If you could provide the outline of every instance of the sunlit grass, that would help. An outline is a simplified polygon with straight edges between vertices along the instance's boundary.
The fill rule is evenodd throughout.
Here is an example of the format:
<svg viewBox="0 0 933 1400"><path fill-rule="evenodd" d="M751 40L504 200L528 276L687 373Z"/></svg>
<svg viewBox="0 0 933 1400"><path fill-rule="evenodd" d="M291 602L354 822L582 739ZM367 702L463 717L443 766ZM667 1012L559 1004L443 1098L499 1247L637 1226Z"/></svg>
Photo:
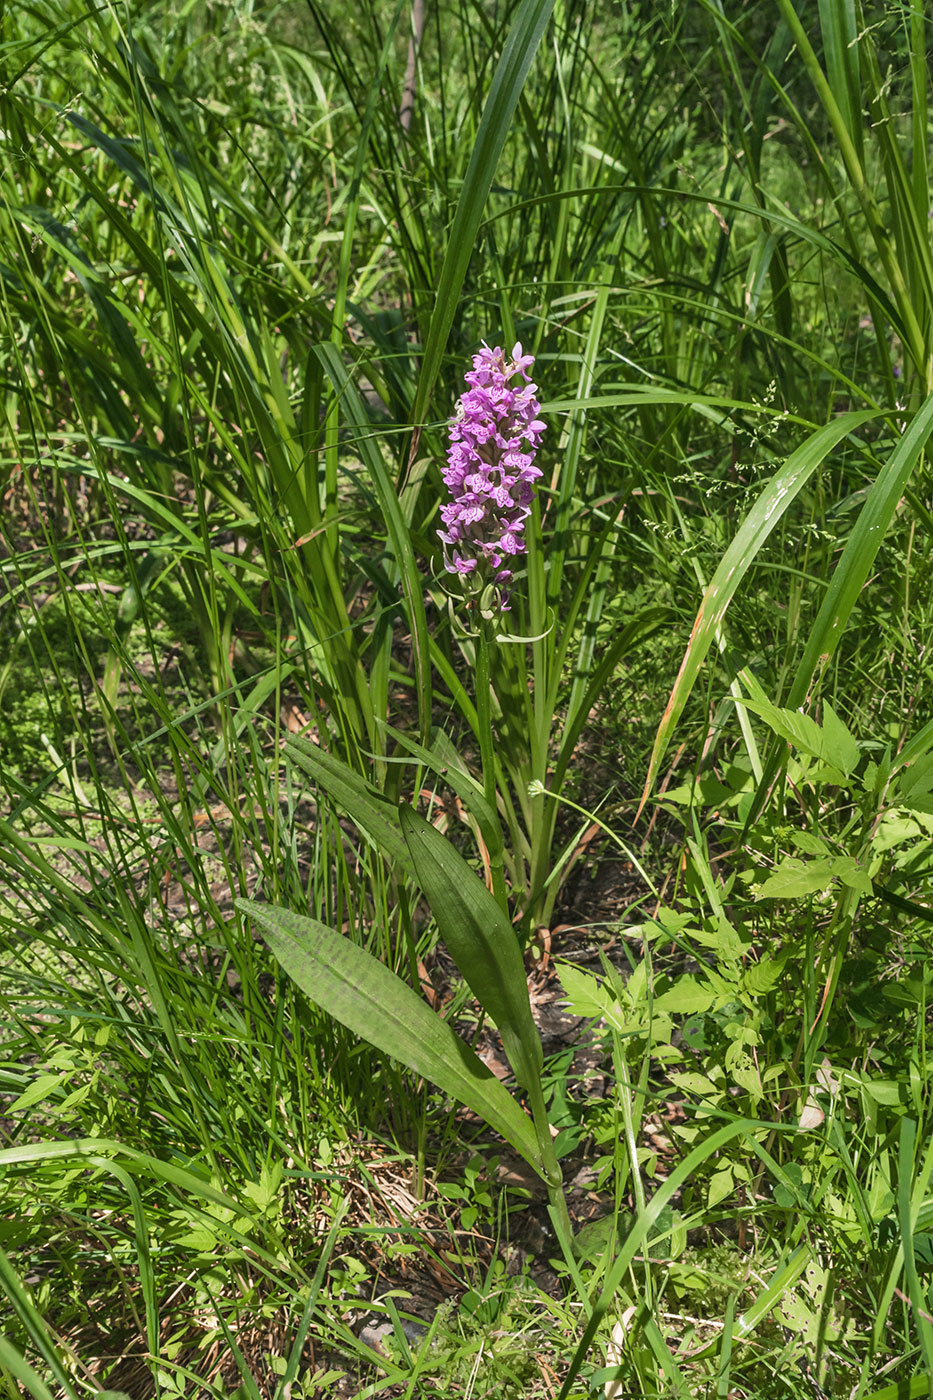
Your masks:
<svg viewBox="0 0 933 1400"><path fill-rule="evenodd" d="M16 5L1 32L0 335L0 967L2 1389L7 1395L468 1396L924 1396L933 1367L929 1069L931 500L927 440L933 353L926 22L919 10L734 6L427 6L410 125L400 119L414 13L366 0L359 8ZM375 954L497 1063L499 1048L453 968L413 882L287 738L298 734L389 801L420 804L481 870L483 828L453 796L449 765L480 772L472 638L448 609L436 533L446 426L469 356L482 340L532 350L547 423L540 508L508 627L533 641L494 649L490 697L512 914L539 958L534 987L545 1016L567 995L593 1050L549 1049L548 1101L579 1234L573 1266L559 1256L537 1185L477 1121L341 1028L284 976L235 899L307 914ZM831 758L795 723L799 709L831 735ZM531 781L573 798L576 809L527 792Z"/></svg>

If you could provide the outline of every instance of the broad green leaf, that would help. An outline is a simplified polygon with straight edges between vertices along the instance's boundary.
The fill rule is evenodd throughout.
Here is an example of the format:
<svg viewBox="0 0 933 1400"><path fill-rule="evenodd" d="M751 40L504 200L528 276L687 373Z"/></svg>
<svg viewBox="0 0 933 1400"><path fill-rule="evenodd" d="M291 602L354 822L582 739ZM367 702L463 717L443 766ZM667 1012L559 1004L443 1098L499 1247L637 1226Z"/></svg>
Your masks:
<svg viewBox="0 0 933 1400"><path fill-rule="evenodd" d="M826 857L830 855L830 849L824 840L814 833L807 831L796 831L791 834L791 841L796 849L808 855Z"/></svg>
<svg viewBox="0 0 933 1400"><path fill-rule="evenodd" d="M522 0L495 72L452 223L446 252L439 279L434 309L425 345L412 417L416 435L424 421L431 392L436 381L466 272L477 244L477 236L491 184L521 92L556 0Z"/></svg>
<svg viewBox="0 0 933 1400"><path fill-rule="evenodd" d="M926 795L933 791L933 754L928 753L916 760L901 776L898 784L900 792L905 798L910 799Z"/></svg>
<svg viewBox="0 0 933 1400"><path fill-rule="evenodd" d="M805 861L792 857L787 857L776 867L774 871L757 889L757 897L779 899L798 898L829 889L833 879L832 859L828 858Z"/></svg>
<svg viewBox="0 0 933 1400"><path fill-rule="evenodd" d="M848 777L859 762L860 752L857 742L827 701L823 704L824 718L822 726L810 716L791 709L776 707L765 699L744 699L736 702L762 717L777 736L828 765L843 777Z"/></svg>
<svg viewBox="0 0 933 1400"><path fill-rule="evenodd" d="M841 415L814 434L793 453L760 494L724 555L704 595L679 672L657 731L639 808L640 812L650 793L672 732L691 692L702 664L718 632L732 598L761 549L788 508L816 469L839 442L876 414L865 411Z"/></svg>
<svg viewBox="0 0 933 1400"><path fill-rule="evenodd" d="M713 1174L709 1181L707 1193L707 1209L711 1209L732 1194L735 1184L731 1167L726 1166Z"/></svg>
<svg viewBox="0 0 933 1400"><path fill-rule="evenodd" d="M793 710L779 708L764 700L743 700L738 702L763 718L776 735L813 757L822 758L823 737L819 725L809 716Z"/></svg>
<svg viewBox="0 0 933 1400"><path fill-rule="evenodd" d="M879 1078L875 1079L863 1077L861 1081L864 1090L872 1100L883 1106L893 1107L903 1103L902 1087L896 1080Z"/></svg>
<svg viewBox="0 0 933 1400"><path fill-rule="evenodd" d="M539 1078L543 1062L540 1037L532 1016L526 976L516 931L501 910L496 900L454 847L438 831L406 805L400 807L401 824L418 880L430 905L442 937L460 971L481 1006L499 1029L506 1055L520 1085L529 1089Z"/></svg>
<svg viewBox="0 0 933 1400"><path fill-rule="evenodd" d="M309 741L298 736L289 736L283 745L287 756L327 792L339 809L347 815L384 855L410 875L415 875L400 824L396 807L374 787L342 761Z"/></svg>
<svg viewBox="0 0 933 1400"><path fill-rule="evenodd" d="M691 976L683 976L670 989L655 999L653 1004L654 1010L670 1014L698 1014L709 1010L716 1000L716 991L707 984L699 982Z"/></svg>
<svg viewBox="0 0 933 1400"><path fill-rule="evenodd" d="M828 701L823 701L822 712L823 758L848 777L858 765L860 754L858 743Z"/></svg>
<svg viewBox="0 0 933 1400"><path fill-rule="evenodd" d="M703 1097L708 1097L722 1094L722 1089L717 1087L711 1079L696 1071L681 1071L672 1073L668 1076L674 1084L685 1091Z"/></svg>
<svg viewBox="0 0 933 1400"><path fill-rule="evenodd" d="M861 894L870 896L874 890L867 866L858 862L854 856L840 856L834 858L832 864L832 873L845 886Z"/></svg>
<svg viewBox="0 0 933 1400"><path fill-rule="evenodd" d="M73 1071L69 1070L59 1073L46 1073L39 1075L25 1091L5 1110L10 1113L21 1111L48 1097L54 1089L64 1083Z"/></svg>
<svg viewBox="0 0 933 1400"><path fill-rule="evenodd" d="M922 837L921 828L913 813L897 808L891 808L885 814L872 842L872 848L875 853L882 853L902 845L908 845Z"/></svg>
<svg viewBox="0 0 933 1400"><path fill-rule="evenodd" d="M540 1159L533 1126L512 1097L467 1044L402 981L368 952L315 920L289 911L238 899L239 909L262 926L265 939L283 969L308 997L348 1029L425 1078L481 1116L513 1146L538 1171Z"/></svg>
<svg viewBox="0 0 933 1400"><path fill-rule="evenodd" d="M720 962L736 962L748 952L748 944L742 940L738 932L724 916L720 916L712 928L693 927L688 930L690 940L715 951Z"/></svg>

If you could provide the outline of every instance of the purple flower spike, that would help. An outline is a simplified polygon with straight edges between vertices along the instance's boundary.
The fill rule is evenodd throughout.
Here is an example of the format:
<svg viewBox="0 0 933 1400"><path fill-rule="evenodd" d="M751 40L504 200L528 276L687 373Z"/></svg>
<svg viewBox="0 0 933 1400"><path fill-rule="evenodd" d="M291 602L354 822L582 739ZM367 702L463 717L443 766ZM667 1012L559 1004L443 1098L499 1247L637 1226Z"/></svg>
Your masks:
<svg viewBox="0 0 933 1400"><path fill-rule="evenodd" d="M473 369L464 376L469 387L458 402L456 416L451 423L447 465L442 474L452 499L440 509L444 528L437 531L444 544L445 570L469 579L478 591L493 583L499 588L501 610L508 610L508 584L512 581L511 558L526 552L524 529L534 495L534 483L542 474L533 459L546 425L537 417L540 406L527 370L533 365L533 355L523 355L521 343L517 343L509 360L501 348L484 347L473 359ZM509 386L516 374L525 382L516 387Z"/></svg>

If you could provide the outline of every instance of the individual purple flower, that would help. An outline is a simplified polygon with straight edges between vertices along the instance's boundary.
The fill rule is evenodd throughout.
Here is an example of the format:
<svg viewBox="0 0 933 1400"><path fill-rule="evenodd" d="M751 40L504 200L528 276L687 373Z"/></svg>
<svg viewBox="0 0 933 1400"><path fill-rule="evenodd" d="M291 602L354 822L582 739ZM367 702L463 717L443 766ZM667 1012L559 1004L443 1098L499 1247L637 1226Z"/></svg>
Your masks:
<svg viewBox="0 0 933 1400"><path fill-rule="evenodd" d="M464 376L468 388L459 401L455 418L451 421L447 465L442 474L451 498L440 510L444 528L437 531L444 544L445 569L469 580L478 591L492 583L498 587L502 610L508 610L508 588L513 576L509 561L525 552L524 524L531 511L535 482L542 474L533 461L545 425L538 417L540 406L527 370L535 357L523 354L521 343L516 343L509 360L502 349L485 346L473 358L473 369ZM513 387L511 381L518 375L522 382Z"/></svg>

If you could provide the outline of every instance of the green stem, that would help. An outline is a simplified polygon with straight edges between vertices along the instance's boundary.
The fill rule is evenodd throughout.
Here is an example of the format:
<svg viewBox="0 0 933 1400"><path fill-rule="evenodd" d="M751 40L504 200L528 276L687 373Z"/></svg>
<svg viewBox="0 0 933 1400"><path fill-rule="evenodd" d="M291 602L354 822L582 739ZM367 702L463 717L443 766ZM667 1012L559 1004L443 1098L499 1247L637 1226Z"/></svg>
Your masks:
<svg viewBox="0 0 933 1400"><path fill-rule="evenodd" d="M551 1216L560 1247L572 1270L577 1271L571 1250L573 1232L563 1186L562 1173L555 1151L540 1078L536 1078L528 1091L528 1098L531 1109L546 1180Z"/></svg>
<svg viewBox="0 0 933 1400"><path fill-rule="evenodd" d="M804 1026L801 1031L801 1044L795 1057L795 1068L803 1048L805 1082L809 1083L816 1056L824 1042L834 1001L852 933L855 915L860 899L858 892L844 886L840 892L833 918L825 935L816 966L817 1017L811 1027Z"/></svg>
<svg viewBox="0 0 933 1400"><path fill-rule="evenodd" d="M493 813L498 815L498 801L496 779L496 766L491 711L490 648L491 634L489 622L484 617L481 621L475 649L476 665L476 697L478 729L485 801ZM500 839L495 850L490 849L489 856L494 896L505 914L510 917L504 874L503 849Z"/></svg>

